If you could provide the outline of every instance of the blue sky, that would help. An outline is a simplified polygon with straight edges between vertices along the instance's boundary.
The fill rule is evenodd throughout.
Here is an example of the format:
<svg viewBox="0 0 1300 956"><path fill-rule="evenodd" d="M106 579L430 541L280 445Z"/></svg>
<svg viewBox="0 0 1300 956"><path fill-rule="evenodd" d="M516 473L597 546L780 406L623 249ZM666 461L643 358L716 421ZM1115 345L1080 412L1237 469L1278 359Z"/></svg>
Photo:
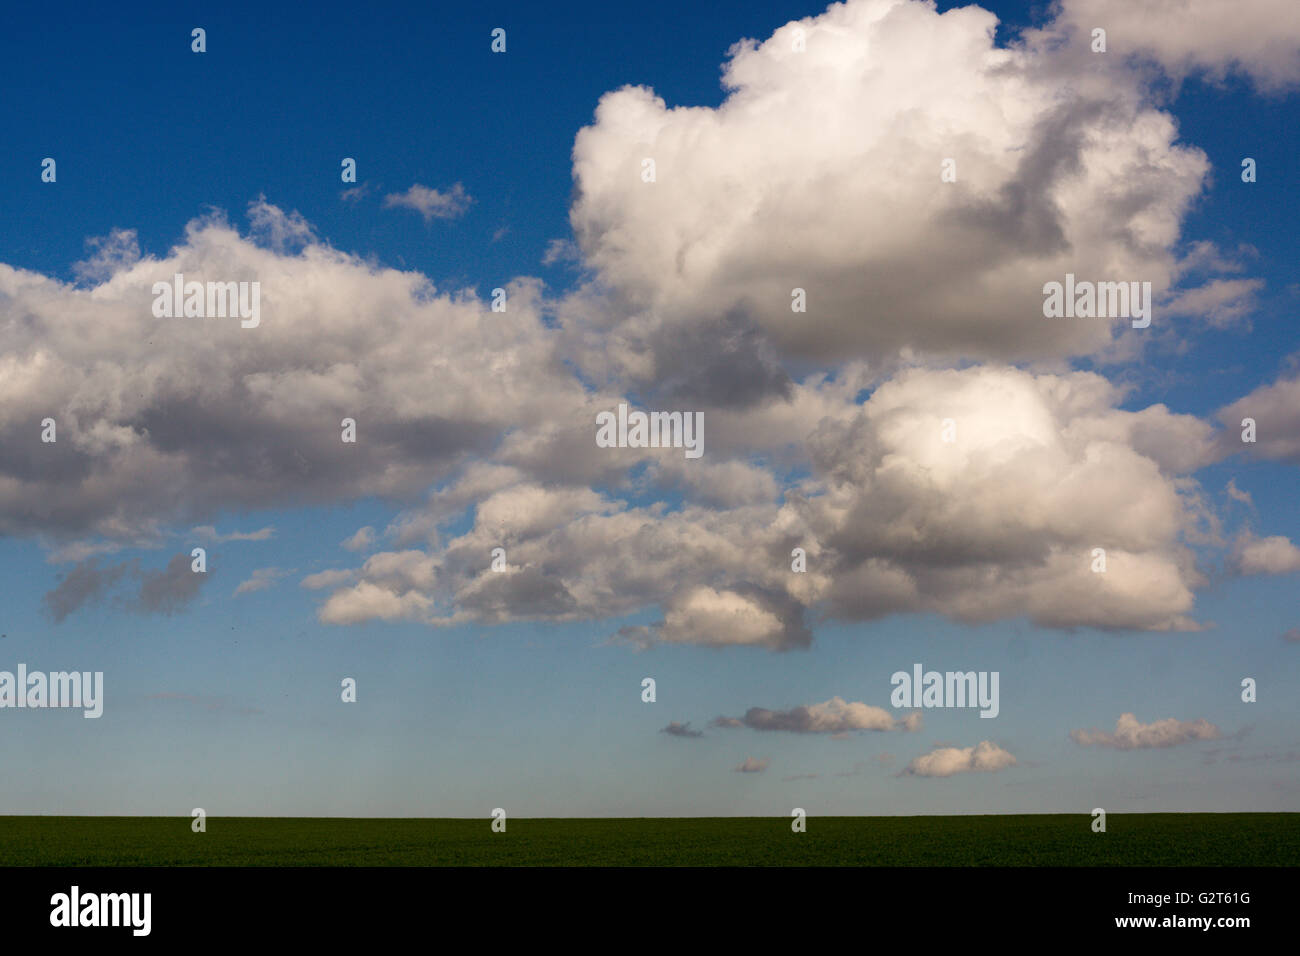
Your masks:
<svg viewBox="0 0 1300 956"><path fill-rule="evenodd" d="M987 347L949 353L933 335L915 343L922 356L900 358L895 332L861 339L847 314L831 355L789 343L743 297L718 305L722 280L644 291L662 236L690 232L674 193L661 210L619 206L593 173L575 186L575 135L595 128L584 157L593 168L639 112L593 118L604 94L644 85L667 103L716 110L728 95L719 82L729 47L823 13L818 3L659 4L612 11L591 4L540 14L522 4L442 15L428 7L318 7L309 15L238 6L74 15L18 11L0 54L0 265L60 282L56 291L0 274L0 475L13 489L0 530L0 668L105 672L105 716L87 721L75 710L0 710L0 813L515 817L1297 810L1297 415L1288 395L1260 391L1298 375L1295 78L1280 87L1210 39L1195 61L1225 68L1172 67L1176 53L1157 46L1156 66L1124 60L1123 30L1111 30L1117 96L1177 122L1176 148L1199 149L1209 161L1158 253L1133 254L1132 264L1186 261L1198 243L1222 268L1187 268L1169 296L1224 276L1260 281L1216 318L1191 305L1119 356L1092 338L1027 354L990 330ZM1118 423L1122 414L1164 405L1174 417L1133 438L1122 466L1150 459L1173 494L1202 497L1210 525L1165 527L1158 506L1150 520L1150 568L1178 567L1190 610L1135 589L1114 607L1063 607L1029 568L1042 556L1004 559L990 580L990 612L974 613L980 590L854 611L853 592L878 586L852 561L894 525L844 524L819 542L838 564L815 599L746 567L747 528L782 526L786 502L835 484L818 442L851 450L854 434L807 420L798 440L763 442L772 418L747 418L670 360L681 330L728 309L754 356L720 346L716 362L741 370L743 359L824 397L812 381L851 381L853 360L867 362L868 382L828 417L848 423L888 382L906 410L942 386L944 369L1065 376L1089 372L1133 388L1090 409ZM696 484L670 471L645 482L646 461L561 475L568 445L536 459L502 450L509 424L451 457L402 444L402 423L450 387L454 368L421 376L382 351L390 329L355 319L361 305L340 296L336 325L382 380L386 367L402 388L360 391L362 449L375 456L336 480L299 482L287 469L260 483L255 457L214 453L186 433L239 424L253 409L205 406L201 420L162 389L133 415L113 418L153 340L112 345L127 286L170 277L174 246L195 263L211 248L263 263L263 284L274 290L275 265L304 259L255 235L246 213L261 198L274 222L374 268L428 276L448 313L467 294L484 308L493 288L536 276L544 284L504 365L473 377L510 390L535 356L550 377L518 388L523 409L565 389L705 409L708 438L736 468ZM583 597L583 579L629 557L623 550L574 568L516 528L546 586L567 589L579 610L570 614L475 603L479 585L458 568L457 536L472 536L493 523L474 507L491 493L598 494L670 514L709 515L738 557L688 580L668 558L657 585L624 601ZM929 669L999 671L1001 713L985 721L973 710L925 710L920 731L778 732L713 726L750 709L787 710L840 698L889 709L890 675L919 661ZM32 476L41 389L20 372L45 353L87 373L68 372L49 400L71 444L104 488L145 489L157 510L118 510L86 485ZM300 586L313 573L349 570L344 587L388 580L360 568L368 555L419 551L435 560L433 582L392 593L420 613L340 612L331 618L328 590ZM191 458L192 495L100 457L88 424L102 418ZM251 400L294 361L268 345L263 357L175 367L211 381L214 395ZM702 587L786 628L758 640L714 640L689 621ZM171 613L144 605L138 582L204 545L209 572ZM1173 718L1169 746L1080 746L1071 730L1113 730L1122 713L1146 724ZM994 772L916 773L914 761L989 740L1016 762ZM956 534L923 528L925 555L896 560L920 582L970 560ZM457 182L473 199L461 216L427 218L384 198L417 184L445 192ZM1225 448L1221 410L1252 395L1267 430L1258 453ZM78 273L90 240L133 229L136 249L111 276ZM47 598L77 568L124 570L60 619ZM1022 28L1067 23L1039 4L983 3L1001 22L998 43L1020 43ZM742 239L763 230L736 228L716 273L762 276L772 264ZM437 489L455 502L438 531L420 539L392 524L422 516ZM683 156L726 158L726 124L688 131ZM192 242L186 224L221 209L239 235ZM1040 54L1062 91L1089 90L1085 68ZM388 407L383 433L399 480L382 477L384 461L364 447ZM517 469L475 498L472 468ZM344 199L339 163L354 156L363 194ZM1042 519L1047 551L1071 538L1064 517ZM638 295L669 331L639 338ZM984 551L996 550L998 512L971 534ZM647 376L629 342L667 350ZM1114 512L1128 491L1097 503L1080 490L1076 508ZM681 528L644 550L692 550ZM234 592L259 569L276 569L272 587ZM1187 739L1180 722L1209 721L1216 739ZM340 546L363 526L381 543L354 551ZM612 638L621 627L656 637L644 649ZM580 241L569 259L545 260L553 240ZM982 514L985 488L952 484ZM207 29L207 53L190 52L189 29ZM57 158L57 183L39 179L42 157ZM488 51L492 27L508 31L503 55ZM861 181L886 176L864 150ZM1242 702L1243 677L1259 680L1259 701ZM340 702L340 679L359 684L355 704ZM657 701L641 702L641 678L657 680ZM760 773L735 772L746 757L770 761ZM263 540L219 540L235 532L275 531ZM286 435L264 420L269 455ZM1258 182L1246 184L1240 161L1257 160ZM660 731L688 720L702 737ZM778 188L755 207L783 211ZM1044 476L1043 499L1069 476Z"/></svg>

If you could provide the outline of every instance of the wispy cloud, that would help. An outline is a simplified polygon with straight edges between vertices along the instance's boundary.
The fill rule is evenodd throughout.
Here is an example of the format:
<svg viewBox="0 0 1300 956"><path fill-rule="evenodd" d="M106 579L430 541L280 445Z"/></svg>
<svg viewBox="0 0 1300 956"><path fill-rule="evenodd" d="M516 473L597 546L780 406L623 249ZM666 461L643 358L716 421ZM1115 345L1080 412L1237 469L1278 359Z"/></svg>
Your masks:
<svg viewBox="0 0 1300 956"><path fill-rule="evenodd" d="M246 593L256 592L272 587L277 581L294 572L277 567L268 567L254 570L249 578L239 584L233 593L234 597Z"/></svg>

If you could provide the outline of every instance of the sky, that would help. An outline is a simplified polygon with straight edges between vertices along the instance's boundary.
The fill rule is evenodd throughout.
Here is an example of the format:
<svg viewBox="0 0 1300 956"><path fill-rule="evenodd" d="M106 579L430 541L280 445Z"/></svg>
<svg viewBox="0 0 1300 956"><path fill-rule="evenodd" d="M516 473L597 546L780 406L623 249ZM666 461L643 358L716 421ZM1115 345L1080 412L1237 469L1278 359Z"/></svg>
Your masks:
<svg viewBox="0 0 1300 956"><path fill-rule="evenodd" d="M883 0L642 6L491 4L460 14L421 4L280 11L245 4L16 11L0 53L0 441L0 670L103 672L103 710L0 707L0 813L295 816L535 817L915 814L1299 810L1300 347L1296 169L1300 28L1288 0L1175 0L957 4ZM702 417L702 456L681 448L601 447L597 417L620 406ZM999 674L998 709L894 706L892 675L924 670ZM1150 317L1045 315L1046 284L1083 281L1150 283ZM180 272L188 281L258 283L258 317L158 314L158 290Z"/></svg>

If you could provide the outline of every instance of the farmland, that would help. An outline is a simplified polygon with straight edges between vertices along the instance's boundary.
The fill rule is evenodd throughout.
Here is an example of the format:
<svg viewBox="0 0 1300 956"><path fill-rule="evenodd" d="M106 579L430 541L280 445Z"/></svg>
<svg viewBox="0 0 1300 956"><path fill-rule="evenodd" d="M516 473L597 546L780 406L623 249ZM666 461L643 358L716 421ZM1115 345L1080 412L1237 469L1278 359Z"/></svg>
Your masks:
<svg viewBox="0 0 1300 956"><path fill-rule="evenodd" d="M1300 863L1300 813L1190 814L1114 814L1108 815L1106 833L1092 833L1088 814L878 817L808 817L806 833L792 833L789 817L585 819L509 819L506 833L492 833L489 819L264 818L210 817L204 833L192 833L190 818L0 816L0 866L1114 866L1293 866Z"/></svg>

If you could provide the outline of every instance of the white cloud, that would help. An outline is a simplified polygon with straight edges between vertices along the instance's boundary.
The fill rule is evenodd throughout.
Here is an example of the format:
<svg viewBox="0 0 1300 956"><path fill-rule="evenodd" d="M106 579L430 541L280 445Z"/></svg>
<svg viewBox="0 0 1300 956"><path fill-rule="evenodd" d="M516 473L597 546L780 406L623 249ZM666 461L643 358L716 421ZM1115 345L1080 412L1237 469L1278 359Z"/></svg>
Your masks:
<svg viewBox="0 0 1300 956"><path fill-rule="evenodd" d="M495 321L485 304L462 293L437 294L423 275L375 266L318 243L299 220L261 202L251 204L252 234L243 237L217 216L189 223L184 239L163 259L143 258L88 291L0 263L0 486L0 534L44 533L56 544L72 539L138 540L163 525L208 518L224 510L322 503L371 496L412 499L475 455L486 455L511 431L564 420L587 401L582 385L559 362L554 339L539 316L537 283L509 282L511 322ZM177 273L192 281L260 281L262 315L258 328L241 329L239 320L153 317L151 285ZM44 445L32 426L51 414L57 419L58 442ZM358 419L358 446L340 442L340 420ZM293 254L256 243L257 235L282 248L307 241Z"/></svg>
<svg viewBox="0 0 1300 956"><path fill-rule="evenodd" d="M1247 531L1238 538L1234 547L1234 556L1238 568L1242 574L1282 574L1300 570L1300 550L1287 537L1279 535L1259 538Z"/></svg>
<svg viewBox="0 0 1300 956"><path fill-rule="evenodd" d="M725 366L706 342L727 343L729 364L772 376L768 390L782 387L773 363L781 356L840 361L855 356L886 362L910 350L937 359L1044 359L1108 352L1127 321L1046 319L1042 285L1071 273L1094 280L1149 281L1160 298L1181 271L1175 252L1183 214L1200 191L1210 166L1202 151L1179 143L1173 118L1148 106L1139 80L1121 69L1063 85L1049 46L993 47L994 15L973 5L938 14L932 5L894 0L853 0L779 29L765 42L743 41L733 47L722 78L729 95L719 108L669 106L648 87L626 87L601 97L593 124L579 131L573 151L578 196L570 217L587 265L596 271L601 291L594 306L579 293L561 314L587 370L661 385L669 378L698 393ZM941 182L940 163L955 158L957 182ZM794 288L807 293L807 313L791 313ZM656 162L656 182L640 180L645 157ZM791 51L796 26L806 32L806 53Z"/></svg>
<svg viewBox="0 0 1300 956"><path fill-rule="evenodd" d="M1141 724L1133 713L1124 713L1118 718L1114 734L1097 729L1087 730L1072 730L1069 737L1081 746L1102 746L1125 750L1169 747L1196 740L1218 739L1221 735L1219 728L1206 720L1182 721L1172 718L1157 720L1149 724Z"/></svg>
<svg viewBox="0 0 1300 956"><path fill-rule="evenodd" d="M937 748L912 760L900 775L935 777L946 777L965 772L995 772L1016 765L1016 757L990 741L982 741L977 746L964 748L948 747Z"/></svg>

